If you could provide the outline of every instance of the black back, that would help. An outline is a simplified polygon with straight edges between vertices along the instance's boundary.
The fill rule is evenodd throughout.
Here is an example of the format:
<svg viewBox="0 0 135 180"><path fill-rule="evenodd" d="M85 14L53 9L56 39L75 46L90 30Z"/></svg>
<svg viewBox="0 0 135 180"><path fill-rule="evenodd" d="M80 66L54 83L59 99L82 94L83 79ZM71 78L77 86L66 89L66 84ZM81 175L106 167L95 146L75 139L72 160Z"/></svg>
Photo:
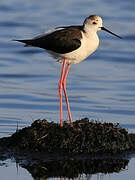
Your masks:
<svg viewBox="0 0 135 180"><path fill-rule="evenodd" d="M57 30L49 34L34 38L30 40L16 40L25 43L26 43L26 47L28 45L37 47L44 48L44 49L53 51L53 52L62 54L71 52L71 51L75 50L81 46L81 42L80 39L82 38L81 29L82 31L82 26L71 26L67 27L60 27L65 29L63 29Z"/></svg>

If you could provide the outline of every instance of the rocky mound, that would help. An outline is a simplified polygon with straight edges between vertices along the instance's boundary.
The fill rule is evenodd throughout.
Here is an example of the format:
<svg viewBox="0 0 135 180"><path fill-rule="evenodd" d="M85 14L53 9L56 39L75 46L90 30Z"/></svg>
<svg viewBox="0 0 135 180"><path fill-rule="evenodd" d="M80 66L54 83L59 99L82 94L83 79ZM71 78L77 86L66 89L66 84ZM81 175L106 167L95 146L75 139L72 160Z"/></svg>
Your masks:
<svg viewBox="0 0 135 180"><path fill-rule="evenodd" d="M105 123L94 121L90 121L86 118L73 122L73 127L69 127L71 126L65 122L64 123L62 129L59 124L53 122L49 122L46 120L38 120L34 121L30 127L23 128L12 135L12 136L0 139L0 150L5 149L9 151L15 151L44 152L60 152L73 153L77 154L82 153L97 154L110 153L112 154L125 151L127 150L134 149L135 139L135 134L128 134L127 130L121 127L117 124L108 123L104 122Z"/></svg>

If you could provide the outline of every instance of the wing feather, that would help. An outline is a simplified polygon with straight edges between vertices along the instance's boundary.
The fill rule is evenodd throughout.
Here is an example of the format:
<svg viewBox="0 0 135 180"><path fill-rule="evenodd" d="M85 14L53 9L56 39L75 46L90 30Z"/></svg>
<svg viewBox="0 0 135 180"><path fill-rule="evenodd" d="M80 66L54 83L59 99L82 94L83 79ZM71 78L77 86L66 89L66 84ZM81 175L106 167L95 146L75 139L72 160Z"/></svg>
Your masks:
<svg viewBox="0 0 135 180"><path fill-rule="evenodd" d="M81 41L82 35L80 29L81 26L72 26L59 30L57 30L49 34L41 36L41 37L34 38L30 40L17 40L24 43L26 43L26 46L33 46L43 48L47 50L54 51L56 53L65 54L63 53L68 53L74 50L75 50L81 46Z"/></svg>

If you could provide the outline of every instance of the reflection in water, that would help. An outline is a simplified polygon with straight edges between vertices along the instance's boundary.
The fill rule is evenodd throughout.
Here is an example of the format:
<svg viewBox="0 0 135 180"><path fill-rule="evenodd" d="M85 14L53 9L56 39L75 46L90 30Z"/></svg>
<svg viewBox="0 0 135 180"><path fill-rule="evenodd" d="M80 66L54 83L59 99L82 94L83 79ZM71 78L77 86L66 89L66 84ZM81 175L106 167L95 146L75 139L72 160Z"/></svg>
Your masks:
<svg viewBox="0 0 135 180"><path fill-rule="evenodd" d="M20 166L28 170L29 172L35 180L40 179L44 180L45 179L57 177L57 178L62 180L64 178L73 179L77 178L82 179L91 179L92 174L98 174L98 180L99 178L99 177L103 177L102 174L117 172L117 173L125 169L129 162L129 160L125 159L96 159L92 160L74 160L60 161L42 162L43 161L37 162L22 162L21 161ZM101 176L100 174L101 172Z"/></svg>
<svg viewBox="0 0 135 180"><path fill-rule="evenodd" d="M95 179L95 175L97 178L97 180L101 180L103 179L105 174L118 173L124 170L125 170L129 163L129 160L132 155L132 153L120 154L114 156L110 155L94 156L93 157L88 155L75 155L69 156L61 154L47 153L36 153L32 154L32 153L28 154L8 153L0 153L0 165L1 167L5 166L7 167L11 165L11 161L9 164L9 159L11 159L12 163L16 162L17 171L18 173L20 172L19 167L24 170L33 177L34 180L45 180L51 178L51 179L55 178L60 180L65 179Z"/></svg>

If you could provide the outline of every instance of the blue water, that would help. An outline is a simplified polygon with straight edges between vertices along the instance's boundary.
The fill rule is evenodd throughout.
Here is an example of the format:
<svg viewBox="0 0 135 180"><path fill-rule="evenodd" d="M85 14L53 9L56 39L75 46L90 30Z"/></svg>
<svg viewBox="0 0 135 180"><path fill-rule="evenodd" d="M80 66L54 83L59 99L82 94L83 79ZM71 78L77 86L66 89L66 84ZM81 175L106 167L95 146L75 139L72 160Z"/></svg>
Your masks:
<svg viewBox="0 0 135 180"><path fill-rule="evenodd" d="M74 1L70 0L66 1L56 0L49 1L37 0L1 0L0 3L0 137L9 135L15 132L16 128L21 128L26 126L31 123L36 119L41 119L45 118L51 121L59 122L59 109L58 82L61 70L61 65L55 62L44 50L36 48L24 48L22 44L10 40L15 39L31 38L57 26L75 24L82 24L85 18L91 14L95 14L99 15L103 18L104 26L114 32L123 37L123 39L119 39L105 32L98 32L101 42L97 51L80 64L72 65L67 81L67 86L73 120L79 119L84 117L117 123L118 122L124 127L128 128L130 132L135 132L135 45L135 35L134 31L135 27L135 5L134 0L127 1L125 0L120 0L115 3L114 1L100 0L82 0ZM68 119L65 102L63 102L64 119Z"/></svg>
<svg viewBox="0 0 135 180"><path fill-rule="evenodd" d="M72 65L67 81L67 86L73 120L79 119L84 117L88 117L92 119L98 119L104 121L118 122L122 124L127 124L127 128L134 124L135 110L135 61L134 57L135 53L134 16L134 1L121 1L117 2L117 6L111 1L81 1L74 2L70 1L66 2L58 0L49 2L44 1L24 0L9 0L0 2L0 50L0 120L2 127L0 128L1 136L5 136L5 132L11 133L15 131L17 124L19 126L30 124L34 120L39 118L41 119L45 118L51 121L59 122L59 109L58 82L61 70L61 64L56 63L44 50L36 48L24 48L22 44L10 41L13 39L31 38L40 34L48 29L52 29L57 26L75 24L82 24L84 19L91 14L98 14L103 18L104 26L123 37L122 40L104 32L98 32L101 40L100 45L97 51L80 64ZM63 119L68 119L65 102L63 102ZM14 125L14 128L10 128L10 125ZM3 129L4 124L6 125Z"/></svg>

